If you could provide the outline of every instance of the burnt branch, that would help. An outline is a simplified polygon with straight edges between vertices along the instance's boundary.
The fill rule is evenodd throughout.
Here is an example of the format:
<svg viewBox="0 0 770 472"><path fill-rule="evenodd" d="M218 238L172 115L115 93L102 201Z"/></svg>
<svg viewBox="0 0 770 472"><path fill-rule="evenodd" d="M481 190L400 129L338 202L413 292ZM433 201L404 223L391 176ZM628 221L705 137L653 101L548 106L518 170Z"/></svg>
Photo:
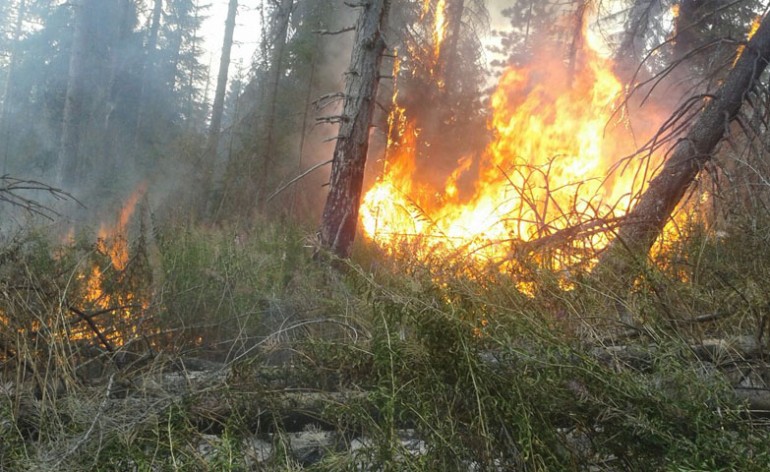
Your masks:
<svg viewBox="0 0 770 472"><path fill-rule="evenodd" d="M105 348L111 354L115 352L114 348L110 342L106 337L99 329L93 320L91 316L73 306L69 306L68 309L77 316L88 324L89 327L94 333Z"/></svg>

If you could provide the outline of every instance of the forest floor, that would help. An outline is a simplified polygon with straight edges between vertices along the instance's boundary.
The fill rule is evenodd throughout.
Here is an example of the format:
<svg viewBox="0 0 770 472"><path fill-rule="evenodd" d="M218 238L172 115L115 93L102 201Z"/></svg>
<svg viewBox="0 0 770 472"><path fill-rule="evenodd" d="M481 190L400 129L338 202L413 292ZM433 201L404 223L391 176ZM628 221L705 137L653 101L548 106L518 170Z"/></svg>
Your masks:
<svg viewBox="0 0 770 472"><path fill-rule="evenodd" d="M361 242L352 261L335 270L315 260L301 231L266 224L258 234L208 230L157 231L132 243L130 261L118 271L103 243L94 245L86 235L64 244L53 244L41 235L27 234L8 242L0 252L0 470L412 470L417 471L620 470L770 470L770 374L767 345L765 256L747 241L693 236L671 251L665 264L647 268L630 295L607 292L608 283L585 274L521 267L516 275L442 258L420 261L392 255ZM616 321L619 300L635 316L632 326Z"/></svg>

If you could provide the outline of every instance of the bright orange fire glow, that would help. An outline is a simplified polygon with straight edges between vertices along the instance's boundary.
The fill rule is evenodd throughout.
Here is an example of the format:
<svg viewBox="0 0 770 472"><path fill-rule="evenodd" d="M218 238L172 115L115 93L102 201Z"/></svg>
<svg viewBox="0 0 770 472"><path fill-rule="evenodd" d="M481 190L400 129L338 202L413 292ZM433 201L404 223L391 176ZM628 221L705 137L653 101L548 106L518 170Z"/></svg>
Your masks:
<svg viewBox="0 0 770 472"><path fill-rule="evenodd" d="M435 50L434 53L436 58L440 57L440 53L442 45L446 37L447 19L446 14L447 4L447 0L438 0L436 10L433 36Z"/></svg>
<svg viewBox="0 0 770 472"><path fill-rule="evenodd" d="M383 174L364 196L360 213L364 233L387 250L396 250L400 243L419 243L420 248L432 255L465 255L479 262L488 261L499 263L508 259L521 245L592 221L613 219L626 213L649 176L647 171L654 163L642 158L628 161L622 172L616 169L619 158L632 154L639 144L629 132L628 123L617 111L623 95L623 86L613 73L612 63L589 48L591 42L587 40L571 80L567 76L569 70L558 53L544 53L536 65L505 70L491 98L491 118L488 125L495 137L481 155L463 157L443 184L437 186L416 172L415 143L420 128L408 118L409 110L398 110L398 134L389 143ZM594 254L608 243L607 233L598 232L571 247ZM552 264L560 266L578 261L576 257L566 255ZM657 117L648 117L648 125L659 122ZM460 180L474 182L461 188Z"/></svg>
<svg viewBox="0 0 770 472"><path fill-rule="evenodd" d="M750 41L758 30L762 20L761 14L753 20L747 35L746 41ZM736 56L733 62L733 66L734 66L745 50L746 47L745 44L741 44L737 50Z"/></svg>
<svg viewBox="0 0 770 472"><path fill-rule="evenodd" d="M105 284L109 283L108 277L117 280L122 278L130 260L128 241L128 224L138 202L146 192L146 186L142 183L131 195L121 209L114 226L100 225L96 247L98 252L108 257L113 270L108 272L106 268L94 263L89 272L81 275L85 290L84 302L89 306L91 311L105 311L104 321L96 323L101 330L112 333L106 337L117 346L123 345L138 333L138 324L135 315L142 311L146 303L142 296L129 290L105 291ZM82 322L76 331L72 332L70 338L74 340L81 339L91 339L94 335L92 329Z"/></svg>
<svg viewBox="0 0 770 472"><path fill-rule="evenodd" d="M135 209L136 205L146 191L146 184L140 184L140 186L133 192L120 211L115 226L109 227L102 224L99 229L97 237L97 245L99 250L109 256L115 269L119 271L125 269L129 259L129 255L127 241L125 237L128 223Z"/></svg>

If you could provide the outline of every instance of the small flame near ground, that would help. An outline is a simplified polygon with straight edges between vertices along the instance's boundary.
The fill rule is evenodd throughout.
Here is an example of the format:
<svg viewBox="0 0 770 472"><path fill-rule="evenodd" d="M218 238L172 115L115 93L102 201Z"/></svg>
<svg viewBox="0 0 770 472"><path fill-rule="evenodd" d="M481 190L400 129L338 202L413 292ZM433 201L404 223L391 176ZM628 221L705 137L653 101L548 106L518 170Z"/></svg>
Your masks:
<svg viewBox="0 0 770 472"><path fill-rule="evenodd" d="M139 334L142 315L147 306L147 301L144 296L133 289L120 286L132 284L122 284L130 275L126 273L130 263L130 253L128 233L129 223L138 203L148 190L145 184L140 184L126 201L118 213L115 223L111 225L101 224L97 233L96 252L108 258L109 268L97 262L92 264L90 269L79 276L85 287L84 304L89 307L90 312L103 312L96 327L105 334L114 347L121 347ZM90 339L95 335L93 328L82 322L78 329L71 333L71 340ZM115 289L106 289L111 285L116 285Z"/></svg>

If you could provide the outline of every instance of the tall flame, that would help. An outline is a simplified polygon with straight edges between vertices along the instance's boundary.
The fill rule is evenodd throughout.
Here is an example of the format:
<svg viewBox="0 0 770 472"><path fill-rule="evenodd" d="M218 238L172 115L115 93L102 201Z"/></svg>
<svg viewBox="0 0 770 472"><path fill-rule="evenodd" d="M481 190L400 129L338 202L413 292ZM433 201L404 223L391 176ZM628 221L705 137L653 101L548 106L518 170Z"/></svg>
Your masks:
<svg viewBox="0 0 770 472"><path fill-rule="evenodd" d="M94 309L112 313L106 321L98 323L97 327L103 331L112 333L109 337L110 341L119 346L124 344L139 331L135 316L145 305L141 295L130 290L117 293L107 292L104 288L108 276L119 279L123 277L122 272L127 268L130 258L128 240L128 224L137 204L146 192L146 184L140 184L123 205L119 212L114 225L100 224L96 246L97 251L108 257L114 270L111 274L99 264L94 264L91 268L90 272L81 276L84 281L85 292L84 301ZM89 339L93 334L88 326L82 326L77 330L72 330L72 339Z"/></svg>
<svg viewBox="0 0 770 472"><path fill-rule="evenodd" d="M440 57L441 48L447 33L447 0L439 0L436 9L433 36L435 50L434 53L436 58Z"/></svg>
<svg viewBox="0 0 770 472"><path fill-rule="evenodd" d="M494 138L481 156L461 158L455 169L442 185L437 186L416 173L415 145L420 126L408 119L408 110L398 112L402 123L395 139L391 137L384 173L364 196L361 211L362 226L366 235L387 249L393 250L402 242L420 241L431 254L464 253L478 259L498 261L505 259L516 246L597 219L610 219L623 215L633 202L631 196L641 189L650 161L639 159L622 173L613 171L619 158L633 153L637 144L630 136L625 122L614 118L623 94L623 86L613 73L612 63L592 50L588 41L570 79L566 77L569 70L557 53L540 55L549 58L527 67L509 68L502 76L490 100L492 112L488 125ZM607 235L598 232L583 243L592 252L608 243ZM460 181L469 179L474 183L460 191Z"/></svg>
<svg viewBox="0 0 770 472"><path fill-rule="evenodd" d="M116 224L111 227L102 224L98 230L97 241L97 246L99 250L109 256L112 263L116 270L120 271L124 269L128 263L129 259L129 254L126 236L128 223L133 213L138 202L146 192L146 184L142 183L137 188L130 196L119 212Z"/></svg>

